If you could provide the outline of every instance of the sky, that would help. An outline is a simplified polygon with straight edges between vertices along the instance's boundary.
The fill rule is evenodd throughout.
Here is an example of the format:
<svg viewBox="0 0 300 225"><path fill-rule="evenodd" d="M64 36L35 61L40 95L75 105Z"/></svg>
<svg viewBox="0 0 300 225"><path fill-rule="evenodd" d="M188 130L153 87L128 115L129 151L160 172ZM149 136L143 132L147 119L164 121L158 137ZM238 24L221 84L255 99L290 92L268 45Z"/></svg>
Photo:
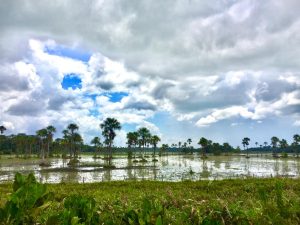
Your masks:
<svg viewBox="0 0 300 225"><path fill-rule="evenodd" d="M122 123L122 130L117 133L116 146L125 145L127 132L143 127L149 128L152 133L161 136L162 142L170 144L184 142L191 137L194 147L202 136L217 142L228 142L234 146L241 146L242 137L250 137L251 144L269 142L273 135L292 141L292 136L300 130L300 0L218 0L214 1L194 0L170 0L158 1L136 0L101 0L65 1L0 0L0 123L8 129L6 134L26 132L30 134L51 124L57 128L57 137L61 136L61 131L70 123L77 123L86 143L89 143L92 137L102 135L99 125L106 117L114 117Z"/></svg>

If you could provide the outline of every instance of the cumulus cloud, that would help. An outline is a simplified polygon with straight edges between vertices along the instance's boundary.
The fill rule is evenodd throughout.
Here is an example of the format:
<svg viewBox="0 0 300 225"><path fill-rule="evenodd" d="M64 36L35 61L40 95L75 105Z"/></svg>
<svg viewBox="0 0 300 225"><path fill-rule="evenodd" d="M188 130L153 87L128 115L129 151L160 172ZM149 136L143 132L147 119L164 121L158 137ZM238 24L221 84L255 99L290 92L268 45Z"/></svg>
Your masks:
<svg viewBox="0 0 300 225"><path fill-rule="evenodd" d="M252 118L254 114L253 113L248 111L247 108L242 107L238 106L234 106L228 108L217 110L205 117L200 118L197 122L196 125L200 127L205 126L207 126L218 121L226 119L233 117L238 116L248 119Z"/></svg>
<svg viewBox="0 0 300 225"><path fill-rule="evenodd" d="M114 116L124 123L130 123L138 126L146 126L157 132L163 125L148 121L160 112L167 112L171 118L186 124L194 129L206 127L224 120L239 119L260 121L270 117L278 121L283 118L292 118L289 124L298 124L300 114L299 103L300 35L300 4L298 0L288 0L284 2L251 0L235 1L217 1L213 3L201 1L169 0L152 3L136 0L130 1L118 0L114 1L96 0L83 3L66 0L63 4L58 1L44 2L11 0L2 2L0 11L0 82L1 120L16 130L31 130L52 123L63 129L63 124L74 121L79 123L85 136L90 137L98 132L98 128L91 128L105 117ZM64 55L48 54L58 46L63 46L88 52L91 56L88 61L84 61ZM81 79L82 89L62 89L61 82L66 74L75 74ZM127 94L116 102L112 101L107 93L123 92ZM33 117L37 120L31 128L21 121ZM230 124L240 124L238 121Z"/></svg>

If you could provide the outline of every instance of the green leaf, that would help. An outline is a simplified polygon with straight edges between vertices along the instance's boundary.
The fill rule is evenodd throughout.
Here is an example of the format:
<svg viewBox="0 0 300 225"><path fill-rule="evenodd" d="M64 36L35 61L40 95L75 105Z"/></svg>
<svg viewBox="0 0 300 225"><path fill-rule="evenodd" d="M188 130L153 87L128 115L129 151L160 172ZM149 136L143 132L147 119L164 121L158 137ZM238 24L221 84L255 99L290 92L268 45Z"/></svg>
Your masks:
<svg viewBox="0 0 300 225"><path fill-rule="evenodd" d="M155 225L163 225L161 216L158 216L157 220L156 218L156 222Z"/></svg>

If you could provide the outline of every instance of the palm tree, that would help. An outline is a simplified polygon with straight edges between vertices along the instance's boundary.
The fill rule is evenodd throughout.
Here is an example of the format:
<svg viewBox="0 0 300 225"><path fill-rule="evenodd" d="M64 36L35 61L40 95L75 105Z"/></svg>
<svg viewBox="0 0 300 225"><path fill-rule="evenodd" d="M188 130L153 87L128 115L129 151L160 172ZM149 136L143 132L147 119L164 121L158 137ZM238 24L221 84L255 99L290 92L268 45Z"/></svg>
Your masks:
<svg viewBox="0 0 300 225"><path fill-rule="evenodd" d="M284 139L283 139L279 141L280 147L282 149L284 149L288 147L288 144L286 140Z"/></svg>
<svg viewBox="0 0 300 225"><path fill-rule="evenodd" d="M267 148L268 142L265 141L264 144L265 148L266 146Z"/></svg>
<svg viewBox="0 0 300 225"><path fill-rule="evenodd" d="M46 157L49 157L50 153L50 144L52 144L53 139L53 135L56 131L56 128L53 126L51 125L46 128L47 132L47 152Z"/></svg>
<svg viewBox="0 0 300 225"><path fill-rule="evenodd" d="M60 153L63 154L63 152L64 148L63 150L64 144L64 139L60 138L56 138L53 143L53 153L57 155Z"/></svg>
<svg viewBox="0 0 300 225"><path fill-rule="evenodd" d="M277 157L276 149L279 141L279 138L275 136L274 135L271 139L271 143L273 150L273 157Z"/></svg>
<svg viewBox="0 0 300 225"><path fill-rule="evenodd" d="M77 124L72 123L70 124L69 124L67 128L71 133L71 134L75 132L75 131L79 129L79 128Z"/></svg>
<svg viewBox="0 0 300 225"><path fill-rule="evenodd" d="M114 118L107 118L107 119L103 121L104 122L100 124L100 126L102 130L102 134L105 138L105 142L109 145L108 146L110 154L109 159L109 164L111 163L112 155L112 147L113 141L116 136L115 130L120 130L121 128L120 122Z"/></svg>
<svg viewBox="0 0 300 225"><path fill-rule="evenodd" d="M139 128L137 132L140 138L141 145L143 148L143 155L145 152L145 147L149 141L151 137L151 133L150 132L146 127L141 127L143 128Z"/></svg>
<svg viewBox="0 0 300 225"><path fill-rule="evenodd" d="M0 128L0 133L1 135L7 130L5 126L1 125Z"/></svg>
<svg viewBox="0 0 300 225"><path fill-rule="evenodd" d="M0 127L0 133L2 136L5 130L6 132L6 129L2 124ZM0 145L2 142L2 137L1 140Z"/></svg>
<svg viewBox="0 0 300 225"><path fill-rule="evenodd" d="M206 158L206 149L208 145L208 140L206 138L202 137L201 137L198 143L200 146L201 144L202 150L202 157L203 159Z"/></svg>
<svg viewBox="0 0 300 225"><path fill-rule="evenodd" d="M295 148L297 157L299 156L299 150L300 136L299 134L295 134L293 137L294 143Z"/></svg>
<svg viewBox="0 0 300 225"><path fill-rule="evenodd" d="M189 138L188 137L187 142L189 146L188 146L191 150L191 146L192 140L193 139Z"/></svg>
<svg viewBox="0 0 300 225"><path fill-rule="evenodd" d="M74 147L74 157L76 157L76 159L81 151L81 147L83 143L83 140L80 134L76 132L76 133L73 134L73 138L75 146Z"/></svg>
<svg viewBox="0 0 300 225"><path fill-rule="evenodd" d="M258 147L258 142L255 142L256 148Z"/></svg>
<svg viewBox="0 0 300 225"><path fill-rule="evenodd" d="M190 138L189 139L188 137L187 142L190 146L192 142L192 139Z"/></svg>
<svg viewBox="0 0 300 225"><path fill-rule="evenodd" d="M250 140L250 138L247 137L243 138L242 143L242 144L244 148L244 151L247 146L247 157L246 155L247 159L249 157L248 152L248 147Z"/></svg>
<svg viewBox="0 0 300 225"><path fill-rule="evenodd" d="M76 132L74 131L77 131L79 128L77 124L72 123L68 125L67 128L69 136L70 144L70 151L74 156L75 158L75 140L74 140Z"/></svg>
<svg viewBox="0 0 300 225"><path fill-rule="evenodd" d="M36 134L39 140L40 150L40 155L43 161L45 158L45 140L47 140L48 134L47 130L45 129L41 129L37 131Z"/></svg>
<svg viewBox="0 0 300 225"><path fill-rule="evenodd" d="M156 155L156 150L158 142L162 141L161 140L157 135L153 135L151 138L151 144L153 145L154 153L154 160Z"/></svg>
<svg viewBox="0 0 300 225"><path fill-rule="evenodd" d="M72 156L71 141L71 136L69 132L69 130L66 130L66 129L62 131L63 135L63 143L69 151L70 159Z"/></svg>
<svg viewBox="0 0 300 225"><path fill-rule="evenodd" d="M178 143L179 152L180 151L182 143L181 142L180 140Z"/></svg>
<svg viewBox="0 0 300 225"><path fill-rule="evenodd" d="M95 148L95 159L97 156L98 151L99 153L99 149L101 145L101 142L99 137L95 137L91 140L91 144L93 144Z"/></svg>
<svg viewBox="0 0 300 225"><path fill-rule="evenodd" d="M132 154L131 148L134 146L135 146L136 142L136 140L138 137L136 136L136 132L128 132L126 136L127 140L128 150L129 148L129 154ZM129 158L129 155L128 156Z"/></svg>
<svg viewBox="0 0 300 225"><path fill-rule="evenodd" d="M35 144L36 144L37 140L36 136L32 135L30 135L29 137L28 135L29 149L29 155L30 157L32 153L32 149Z"/></svg>

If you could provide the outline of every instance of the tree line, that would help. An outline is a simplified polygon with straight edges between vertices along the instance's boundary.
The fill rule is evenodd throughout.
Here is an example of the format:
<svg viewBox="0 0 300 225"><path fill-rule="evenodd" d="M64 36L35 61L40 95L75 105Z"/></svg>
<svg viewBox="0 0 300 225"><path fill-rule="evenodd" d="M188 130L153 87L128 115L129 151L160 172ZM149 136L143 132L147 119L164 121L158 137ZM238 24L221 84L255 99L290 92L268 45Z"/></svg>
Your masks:
<svg viewBox="0 0 300 225"><path fill-rule="evenodd" d="M121 124L116 118L106 118L99 126L101 130L101 135L95 137L91 140L90 145L85 144L82 137L79 132L79 126L74 123L69 124L62 132L62 137L54 139L54 135L57 129L51 125L39 130L33 135L29 135L22 133L15 135L4 136L4 134L7 130L5 126L0 125L0 153L12 154L28 156L36 154L42 159L48 158L55 154L62 154L63 157L73 158L77 158L81 151L94 151L94 158L100 157L100 152L107 152L106 158L111 161L114 147L113 144L116 136L116 132L121 129ZM205 138L201 137L197 143L201 147L197 150L191 145L193 139L189 138L184 142L173 143L169 146L168 144L163 144L158 149L158 143L162 140L156 135L152 135L149 129L145 127L141 127L136 131L128 132L126 136L128 157L136 157L138 153L140 157L144 158L145 154L151 150L154 160L158 151L159 156L165 152L174 152L186 154L200 151L203 158L206 158L208 153L216 155L223 153L236 153L241 151L240 147L235 148L226 142L221 144ZM255 142L256 148L249 149L250 142L250 138L246 137L242 139L242 143L243 147L246 152L248 157L249 151L272 151L274 157L278 157L278 153L291 150L299 156L300 148L300 135L296 134L293 137L293 141L290 145L285 139L280 139L274 135L269 145L266 141L262 144Z"/></svg>
<svg viewBox="0 0 300 225"><path fill-rule="evenodd" d="M300 135L298 134L294 134L293 137L293 141L289 144L286 139L279 139L279 138L275 136L271 137L270 142L264 141L262 145L257 142L255 142L255 148L248 149L249 144L250 146L250 141L251 141L249 137L246 137L242 139L242 144L244 149L247 153L248 158L249 150L254 151L272 151L273 157L279 157L278 153L282 152L287 153L292 153L296 154L297 157L299 157L300 147Z"/></svg>

